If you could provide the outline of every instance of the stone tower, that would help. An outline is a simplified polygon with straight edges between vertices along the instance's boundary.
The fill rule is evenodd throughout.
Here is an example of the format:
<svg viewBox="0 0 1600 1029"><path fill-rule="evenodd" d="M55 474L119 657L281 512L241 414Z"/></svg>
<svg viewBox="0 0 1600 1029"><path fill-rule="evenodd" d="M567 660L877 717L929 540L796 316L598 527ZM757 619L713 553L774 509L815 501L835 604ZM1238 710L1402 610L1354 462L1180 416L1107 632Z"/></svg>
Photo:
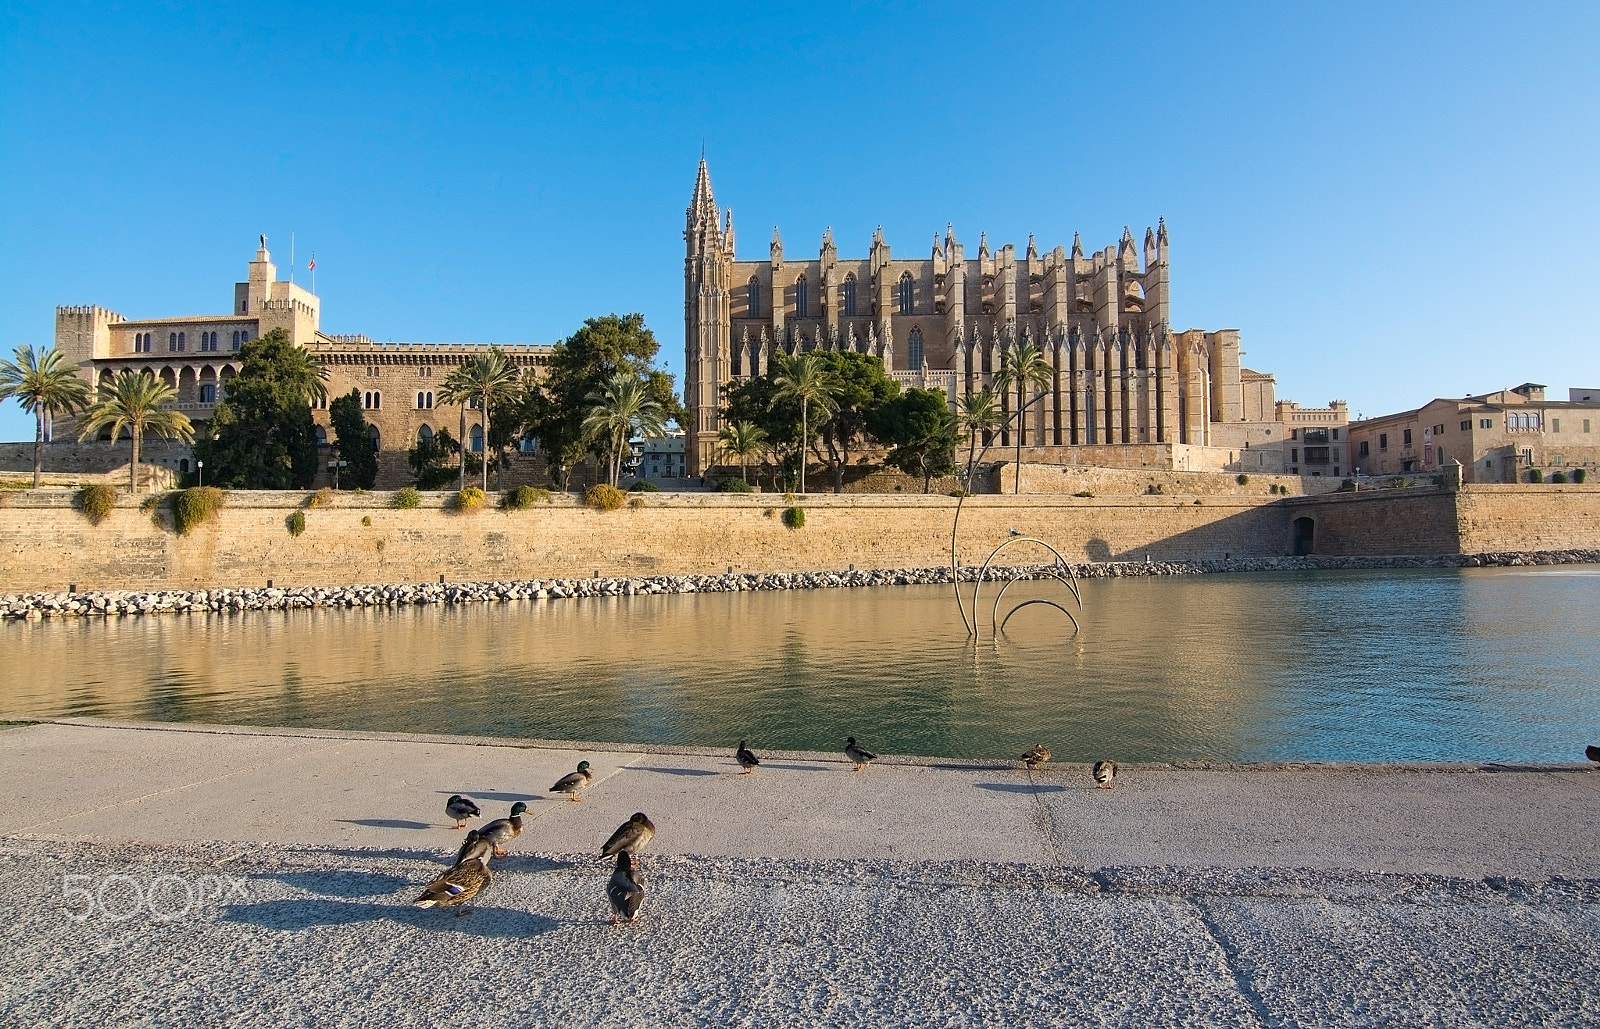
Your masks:
<svg viewBox="0 0 1600 1029"><path fill-rule="evenodd" d="M720 386L730 379L730 309L729 288L734 249L734 236L731 209L723 223L713 196L707 164L702 155L686 219L684 406L692 423L686 427L686 475L697 476L714 463L719 428Z"/></svg>

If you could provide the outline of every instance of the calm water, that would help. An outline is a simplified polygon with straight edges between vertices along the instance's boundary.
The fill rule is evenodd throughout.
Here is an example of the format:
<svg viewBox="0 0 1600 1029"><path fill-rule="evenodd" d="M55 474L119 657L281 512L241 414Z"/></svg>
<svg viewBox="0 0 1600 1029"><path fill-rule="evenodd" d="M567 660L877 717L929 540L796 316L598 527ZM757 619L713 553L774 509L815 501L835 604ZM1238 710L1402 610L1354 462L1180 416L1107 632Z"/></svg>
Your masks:
<svg viewBox="0 0 1600 1029"><path fill-rule="evenodd" d="M8 623L0 627L6 667L0 716L71 716L727 746L747 736L755 747L836 750L849 733L880 752L982 757L1011 756L1042 740L1062 759L1373 760L1581 760L1583 744L1600 741L1600 567L1227 575L1086 582L1082 635L1062 638L1062 616L1040 605L1021 612L1000 644L967 645L948 587L626 598L379 611L361 610ZM1006 599L1057 595L1034 584L1018 584Z"/></svg>

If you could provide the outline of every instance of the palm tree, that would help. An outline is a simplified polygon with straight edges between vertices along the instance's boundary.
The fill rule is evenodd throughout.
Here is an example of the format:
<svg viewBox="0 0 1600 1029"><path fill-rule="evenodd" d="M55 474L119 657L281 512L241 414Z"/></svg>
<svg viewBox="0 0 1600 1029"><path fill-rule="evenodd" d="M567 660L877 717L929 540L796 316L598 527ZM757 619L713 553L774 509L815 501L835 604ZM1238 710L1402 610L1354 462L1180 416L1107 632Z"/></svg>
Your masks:
<svg viewBox="0 0 1600 1029"><path fill-rule="evenodd" d="M721 454L738 458L741 463L741 478L748 482L748 460L766 455L769 449L765 430L749 422L739 421L727 424L719 432L718 449Z"/></svg>
<svg viewBox="0 0 1600 1029"><path fill-rule="evenodd" d="M1017 463L1014 492L1020 493L1020 478L1021 451L1025 437L1025 411L1027 404L1026 395L1030 387L1043 387L1052 381L1053 371L1038 347L1030 342L1016 342L1005 348L1002 354L999 373L995 376L995 386L1003 392L1015 384L1017 391L1016 419Z"/></svg>
<svg viewBox="0 0 1600 1029"><path fill-rule="evenodd" d="M75 367L67 364L63 354L52 347L36 352L31 345L21 345L14 349L15 362L0 361L0 399L15 398L23 409L36 417L36 436L34 452L33 487L38 489L41 483L42 446L46 424L60 414L68 414L86 409L94 399L89 385L76 375Z"/></svg>
<svg viewBox="0 0 1600 1029"><path fill-rule="evenodd" d="M809 411L813 407L825 414L830 414L838 407L833 393L838 385L835 377L824 362L821 353L810 352L783 359L780 368L781 374L773 380L776 398L798 400L802 408L802 430L799 442L799 493L806 493L806 453L809 435Z"/></svg>
<svg viewBox="0 0 1600 1029"><path fill-rule="evenodd" d="M582 425L582 433L589 439L604 437L608 454L607 468L610 485L616 486L620 475L621 455L626 450L630 435L636 430L642 438L657 438L664 435L667 416L661 404L649 394L645 379L631 372L619 372L613 375L602 390L592 391L585 398L590 410Z"/></svg>
<svg viewBox="0 0 1600 1029"><path fill-rule="evenodd" d="M519 384L519 375L515 366L498 347L474 355L444 379L441 397L446 403L462 404L461 427L464 445L466 441L465 408L468 403L481 408L484 439L484 458L482 466L482 488L487 492L489 422L493 404L510 395ZM460 480L464 489L466 444L461 451Z"/></svg>
<svg viewBox="0 0 1600 1029"><path fill-rule="evenodd" d="M969 436L969 457L967 463L967 474L964 489L970 492L972 471L977 451L977 442L981 434L986 436L1000 426L1001 418L998 399L992 389L986 389L980 392L962 396L957 405L956 417L958 428Z"/></svg>
<svg viewBox="0 0 1600 1029"><path fill-rule="evenodd" d="M114 442L125 428L131 435L130 490L136 495L138 491L138 467L142 438L148 431L164 438L193 442L193 428L188 416L165 405L176 401L178 390L147 372L124 369L118 373L109 385L101 385L98 399L87 411L80 439L85 440L107 427Z"/></svg>

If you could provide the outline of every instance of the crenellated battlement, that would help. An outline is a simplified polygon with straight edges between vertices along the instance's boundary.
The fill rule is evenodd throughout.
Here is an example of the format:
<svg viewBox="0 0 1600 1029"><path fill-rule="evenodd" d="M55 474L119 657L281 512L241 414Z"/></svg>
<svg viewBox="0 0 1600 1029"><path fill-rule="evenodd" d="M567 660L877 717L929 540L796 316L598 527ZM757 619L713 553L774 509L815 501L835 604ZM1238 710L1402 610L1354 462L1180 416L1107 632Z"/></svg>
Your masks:
<svg viewBox="0 0 1600 1029"><path fill-rule="evenodd" d="M127 320L120 314L97 305L58 305L55 310L58 318L91 318L100 319L109 323L120 322Z"/></svg>

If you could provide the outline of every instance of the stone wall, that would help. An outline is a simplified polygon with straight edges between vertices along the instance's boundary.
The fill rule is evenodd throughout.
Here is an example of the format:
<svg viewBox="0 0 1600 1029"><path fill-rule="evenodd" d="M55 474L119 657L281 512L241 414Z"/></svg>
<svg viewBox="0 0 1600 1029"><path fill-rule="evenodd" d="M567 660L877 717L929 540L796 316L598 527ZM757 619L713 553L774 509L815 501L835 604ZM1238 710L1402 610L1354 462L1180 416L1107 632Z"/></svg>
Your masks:
<svg viewBox="0 0 1600 1029"><path fill-rule="evenodd" d="M1600 546L1600 486L1592 485L1474 485L1461 492L1458 504L1458 521L1462 548L1466 552L1541 550Z"/></svg>
<svg viewBox="0 0 1600 1029"><path fill-rule="evenodd" d="M1304 552L1319 555L1344 555L1449 554L1462 552L1455 507L1460 494L1438 487L1415 487L1402 489L1379 489L1290 499L1283 505L1292 541L1296 521L1307 518L1314 528L1311 546ZM1479 549L1519 549L1492 547Z"/></svg>
<svg viewBox="0 0 1600 1029"><path fill-rule="evenodd" d="M937 566L947 561L954 499L941 496L813 495L802 500L808 519L800 531L783 527L783 498L769 495L648 494L643 508L602 513L586 510L566 494L527 511L460 514L444 508L444 494L428 494L419 510L395 510L389 494L340 494L331 507L304 510L305 532L291 537L285 522L305 495L233 491L214 522L179 538L128 498L98 527L71 508L71 496L62 490L0 494L0 592L65 588L133 589L260 585L269 579L283 585L482 580L750 571L776 571ZM959 553L965 565L979 563L1014 530L1048 540L1069 560L1190 560L1281 556L1289 551L1283 516L1266 498L1195 501L1191 498L1023 498L971 497L963 511ZM1001 560L1032 564L1050 554L1034 545L1012 544Z"/></svg>

